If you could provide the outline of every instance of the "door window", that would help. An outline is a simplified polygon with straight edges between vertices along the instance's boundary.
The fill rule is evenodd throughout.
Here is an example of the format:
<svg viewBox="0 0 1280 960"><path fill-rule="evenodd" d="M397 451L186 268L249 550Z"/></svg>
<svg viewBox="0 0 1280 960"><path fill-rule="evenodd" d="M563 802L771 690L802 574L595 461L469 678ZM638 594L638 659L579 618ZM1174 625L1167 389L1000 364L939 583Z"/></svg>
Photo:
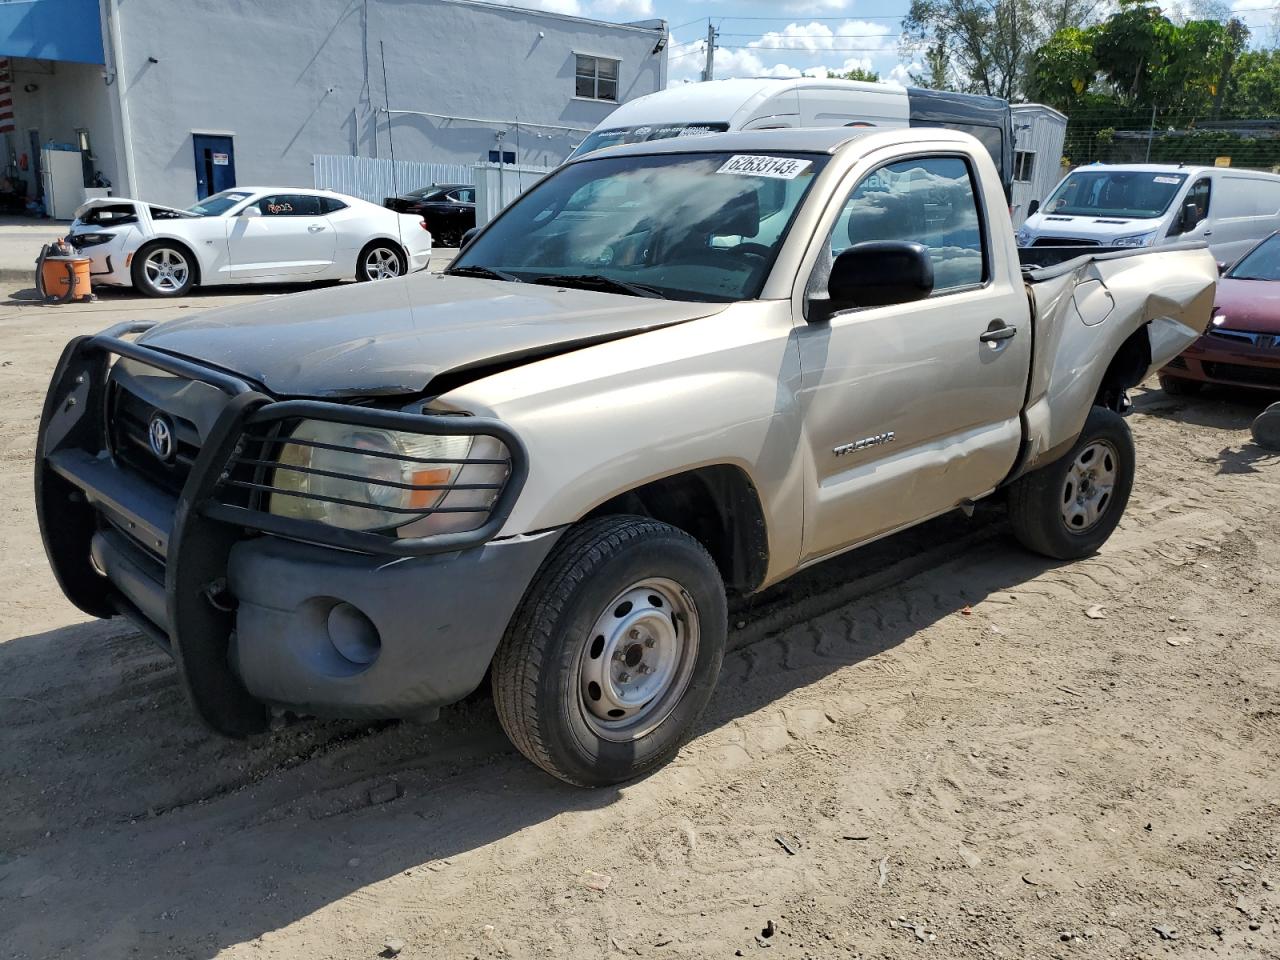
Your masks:
<svg viewBox="0 0 1280 960"><path fill-rule="evenodd" d="M320 197L309 195L295 195L283 194L264 197L259 200L257 205L264 216L281 217L293 217L316 216L322 215Z"/></svg>
<svg viewBox="0 0 1280 960"><path fill-rule="evenodd" d="M468 188L463 188L449 194L449 199L455 202L466 203L475 203L475 194L474 189Z"/></svg>
<svg viewBox="0 0 1280 960"><path fill-rule="evenodd" d="M873 171L854 188L840 213L829 242L832 259L856 243L871 241L906 241L922 243L929 250L934 266L934 293L981 284L988 276L986 250L974 187L968 163L959 157L926 157L893 162Z"/></svg>
<svg viewBox="0 0 1280 960"><path fill-rule="evenodd" d="M1183 232L1189 231L1207 218L1209 208L1211 188L1211 181L1207 178L1202 178L1194 183L1188 191L1183 202L1184 210L1188 204L1195 204L1195 218L1183 223Z"/></svg>
<svg viewBox="0 0 1280 960"><path fill-rule="evenodd" d="M328 197L319 198L321 204L322 212L326 214L334 213L347 208L347 204L334 198Z"/></svg>

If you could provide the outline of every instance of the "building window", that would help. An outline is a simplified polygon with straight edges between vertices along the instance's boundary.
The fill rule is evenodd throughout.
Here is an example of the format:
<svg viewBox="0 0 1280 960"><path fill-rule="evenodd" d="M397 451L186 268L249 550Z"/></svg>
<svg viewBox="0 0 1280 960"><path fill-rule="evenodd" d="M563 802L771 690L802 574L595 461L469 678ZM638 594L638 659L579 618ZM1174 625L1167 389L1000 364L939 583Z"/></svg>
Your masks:
<svg viewBox="0 0 1280 960"><path fill-rule="evenodd" d="M617 89L619 61L587 55L577 54L576 59L576 97L617 102Z"/></svg>
<svg viewBox="0 0 1280 960"><path fill-rule="evenodd" d="M1035 151L1015 151L1013 180L1023 182L1030 182L1033 177Z"/></svg>

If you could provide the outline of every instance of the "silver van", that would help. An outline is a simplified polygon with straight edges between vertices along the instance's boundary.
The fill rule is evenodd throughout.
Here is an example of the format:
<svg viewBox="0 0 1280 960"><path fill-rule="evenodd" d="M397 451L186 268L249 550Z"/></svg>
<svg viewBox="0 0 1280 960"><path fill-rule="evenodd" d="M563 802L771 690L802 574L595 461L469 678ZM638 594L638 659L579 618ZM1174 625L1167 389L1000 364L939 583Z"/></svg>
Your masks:
<svg viewBox="0 0 1280 960"><path fill-rule="evenodd" d="M1015 234L1019 246L1075 246L1142 247L1182 241L1206 241L1218 262L1233 262L1259 240L1280 228L1280 175L1242 169L1154 164L1117 165L1091 164L1071 171Z"/></svg>

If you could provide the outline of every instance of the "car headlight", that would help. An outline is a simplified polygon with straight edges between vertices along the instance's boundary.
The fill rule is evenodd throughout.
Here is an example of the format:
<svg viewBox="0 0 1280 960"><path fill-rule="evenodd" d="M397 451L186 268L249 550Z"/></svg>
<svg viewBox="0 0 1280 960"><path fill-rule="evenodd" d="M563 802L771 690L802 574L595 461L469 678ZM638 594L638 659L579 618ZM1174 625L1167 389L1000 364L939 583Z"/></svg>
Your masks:
<svg viewBox="0 0 1280 960"><path fill-rule="evenodd" d="M1015 232L1015 240L1018 247L1025 247L1029 246L1032 240L1032 235L1030 231L1023 226Z"/></svg>
<svg viewBox="0 0 1280 960"><path fill-rule="evenodd" d="M117 235L113 233L83 233L81 234L74 234L67 237L68 242L74 247L79 248L94 246L107 243L115 239Z"/></svg>
<svg viewBox="0 0 1280 960"><path fill-rule="evenodd" d="M1116 247L1144 247L1152 244L1156 235L1156 231L1151 231L1143 234L1133 235L1118 238L1112 241L1110 245Z"/></svg>
<svg viewBox="0 0 1280 960"><path fill-rule="evenodd" d="M368 531L393 531L397 537L417 537L476 529L484 524L509 472L507 451L501 442L489 436L429 435L304 419L282 440L272 473L269 512L280 516L309 520L345 529Z"/></svg>

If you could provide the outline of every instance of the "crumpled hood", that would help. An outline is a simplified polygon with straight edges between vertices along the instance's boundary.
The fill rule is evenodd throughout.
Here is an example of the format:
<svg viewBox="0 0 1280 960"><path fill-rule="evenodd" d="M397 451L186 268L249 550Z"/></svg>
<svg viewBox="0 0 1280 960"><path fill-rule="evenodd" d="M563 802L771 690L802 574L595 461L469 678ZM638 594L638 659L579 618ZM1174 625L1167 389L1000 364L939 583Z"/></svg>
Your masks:
<svg viewBox="0 0 1280 960"><path fill-rule="evenodd" d="M718 313L727 304L673 301L477 278L445 276L422 272L407 277L317 290L219 310L159 325L138 339L141 343L230 371L256 383L274 395L312 398L420 393L439 375L513 364Z"/></svg>
<svg viewBox="0 0 1280 960"><path fill-rule="evenodd" d="M1280 334L1280 282L1224 278L1218 283L1215 312L1224 315L1225 319L1221 325L1225 328L1259 333Z"/></svg>

